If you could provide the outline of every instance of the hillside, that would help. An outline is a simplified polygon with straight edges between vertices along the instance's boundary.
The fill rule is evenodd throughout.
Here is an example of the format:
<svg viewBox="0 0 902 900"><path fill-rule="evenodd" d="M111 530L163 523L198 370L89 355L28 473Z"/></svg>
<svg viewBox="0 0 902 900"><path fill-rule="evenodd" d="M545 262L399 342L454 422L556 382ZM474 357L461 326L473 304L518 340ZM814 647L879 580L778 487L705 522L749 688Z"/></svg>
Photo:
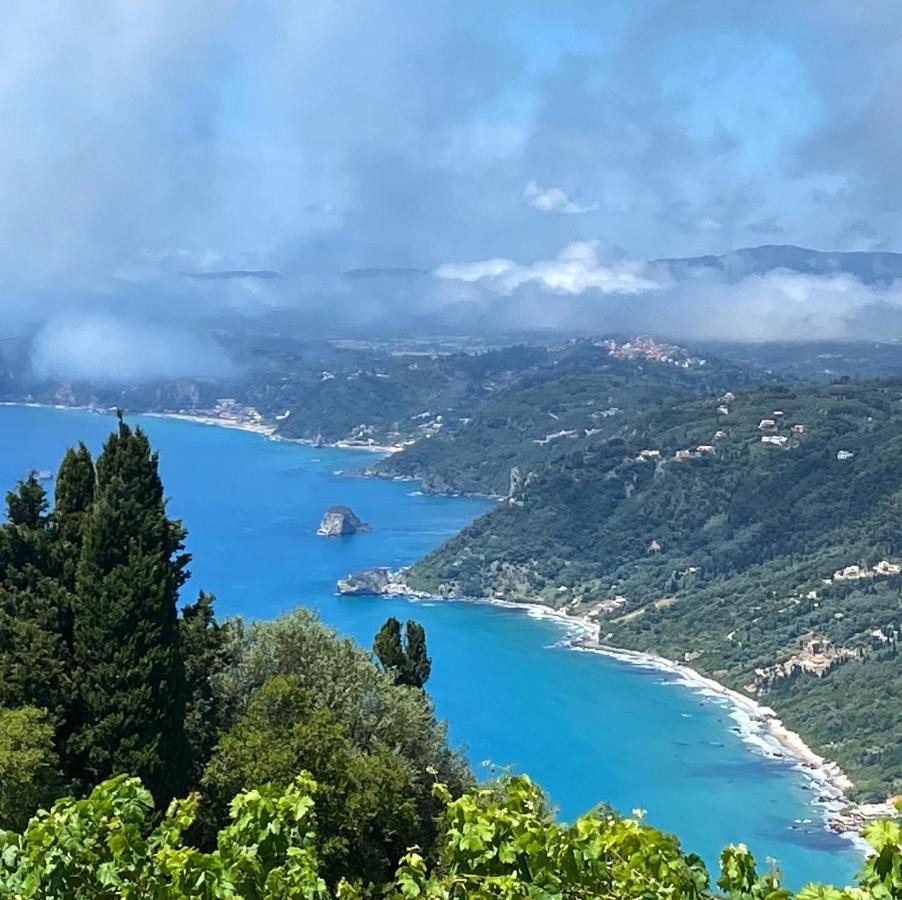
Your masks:
<svg viewBox="0 0 902 900"><path fill-rule="evenodd" d="M902 380L840 383L814 388L762 388L691 401L650 413L624 433L607 440L586 439L569 453L538 469L517 493L409 570L408 581L413 588L448 594L536 601L599 619L604 637L613 644L677 658L776 708L792 728L847 770L863 797L902 792L902 709L890 699L902 690L902 671L895 652L902 623L899 517L902 507Z"/></svg>
<svg viewBox="0 0 902 900"><path fill-rule="evenodd" d="M467 492L506 496L536 468L565 456L588 439L595 441L620 435L641 415L707 392L749 382L748 370L713 356L700 356L676 346L641 338L629 340L572 341L547 350L543 363L524 370L506 386L500 386L458 411L467 415L447 416L441 428L428 430L420 440L379 462L373 469L374 474L422 479L424 490L435 492Z"/></svg>

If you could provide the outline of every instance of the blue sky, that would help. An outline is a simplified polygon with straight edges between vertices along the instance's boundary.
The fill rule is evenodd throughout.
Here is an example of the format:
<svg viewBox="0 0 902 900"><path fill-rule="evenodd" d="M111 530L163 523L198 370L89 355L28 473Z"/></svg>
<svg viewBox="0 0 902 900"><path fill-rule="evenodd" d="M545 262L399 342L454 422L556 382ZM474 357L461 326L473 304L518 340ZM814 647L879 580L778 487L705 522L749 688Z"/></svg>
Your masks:
<svg viewBox="0 0 902 900"><path fill-rule="evenodd" d="M526 266L554 259L572 243L594 242L597 264L719 252L761 243L794 243L824 249L900 248L898 153L902 132L897 100L902 64L902 22L895 0L872 0L863 7L832 0L557 0L453 0L334 0L313 4L255 0L98 0L89 4L10 0L0 38L0 192L0 267L10 298L0 313L21 319L84 307L153 315L244 313L347 294L341 273L364 266L436 268L501 258ZM235 282L212 289L185 281L184 272L269 268L283 274L278 284ZM362 299L352 295L345 311L353 318ZM438 302L430 289L417 303Z"/></svg>

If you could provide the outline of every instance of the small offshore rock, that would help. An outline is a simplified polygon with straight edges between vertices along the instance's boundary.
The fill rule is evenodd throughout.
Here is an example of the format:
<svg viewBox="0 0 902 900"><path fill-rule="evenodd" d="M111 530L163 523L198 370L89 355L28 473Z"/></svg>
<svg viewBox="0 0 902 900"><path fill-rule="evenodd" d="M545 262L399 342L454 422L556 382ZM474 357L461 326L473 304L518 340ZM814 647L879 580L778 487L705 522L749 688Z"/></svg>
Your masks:
<svg viewBox="0 0 902 900"><path fill-rule="evenodd" d="M352 534L371 530L371 526L361 520L349 507L340 505L331 507L324 514L317 532L320 536L336 536Z"/></svg>

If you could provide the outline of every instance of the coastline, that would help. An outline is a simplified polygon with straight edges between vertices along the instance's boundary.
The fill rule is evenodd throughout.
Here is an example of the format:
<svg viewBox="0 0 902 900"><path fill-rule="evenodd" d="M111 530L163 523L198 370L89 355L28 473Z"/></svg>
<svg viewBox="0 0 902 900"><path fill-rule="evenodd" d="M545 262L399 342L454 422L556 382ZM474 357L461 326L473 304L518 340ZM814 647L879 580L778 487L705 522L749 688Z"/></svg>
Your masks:
<svg viewBox="0 0 902 900"><path fill-rule="evenodd" d="M397 579L404 574L395 572L393 582L381 593L419 600L477 603L523 612L532 617L552 620L566 627L568 634L562 643L574 650L607 656L622 663L675 676L675 683L726 703L743 742L769 758L784 759L795 765L817 795L813 801L823 811L824 826L848 839L859 851L867 851L867 846L858 834L860 827L872 819L898 815L889 804L855 804L846 794L854 785L837 763L827 760L808 746L799 735L785 726L774 710L722 684L687 665L658 655L611 646L600 641L600 623L583 616L575 616L537 602L503 600L490 598L446 597L413 590ZM365 450L381 453L397 452L402 446L365 444L343 441L318 445L310 439L280 437L272 424L224 416L171 412L143 412L135 414L180 420L250 432L266 438L311 446ZM9 401L0 401L0 405L82 410L108 416L114 410L101 407Z"/></svg>
<svg viewBox="0 0 902 900"><path fill-rule="evenodd" d="M401 451L405 445L394 445L372 444L343 440L318 444L313 440L302 438L291 438L277 434L276 426L262 421L257 422L249 420L209 414L198 414L179 412L145 412L137 414L161 418L167 418L255 433L272 440L282 441L310 446L317 446L340 449L364 450L376 453L392 453Z"/></svg>
<svg viewBox="0 0 902 900"><path fill-rule="evenodd" d="M318 445L314 441L302 438L287 438L276 433L276 426L265 422L203 413L144 411L135 411L133 415L159 418L174 419L253 433L269 439L313 446ZM100 415L111 415L115 408L68 404L57 404L28 401L0 401L0 406L15 406L64 410L76 410L90 412ZM344 440L333 442L323 443L318 446L343 449L363 450L387 454L397 452L405 448L403 444L389 445L360 443Z"/></svg>
<svg viewBox="0 0 902 900"><path fill-rule="evenodd" d="M405 444L390 444L360 443L348 440L318 443L310 439L285 437L276 433L276 426L262 420L256 421L242 418L204 413L145 411L137 410L132 414L139 416L173 419L249 432L269 439L312 446L342 449L361 450L385 454L395 453L404 449ZM64 410L77 410L91 412L100 415L111 415L115 411L113 407L107 407L66 404L57 404L27 401L0 401L0 406L15 406Z"/></svg>
<svg viewBox="0 0 902 900"><path fill-rule="evenodd" d="M531 617L552 620L565 626L570 634L560 643L572 650L605 656L621 663L677 677L673 683L725 704L737 726L736 731L741 740L753 750L771 759L782 759L796 767L813 794L812 805L819 808L825 828L848 840L863 856L872 851L860 835L861 828L869 821L899 815L890 804L858 804L848 798L847 793L854 785L838 764L823 757L806 744L800 735L788 728L773 709L722 684L687 665L655 654L615 647L600 641L600 624L585 617L576 616L536 603L485 598L445 597L414 591L396 582L385 593L417 600L478 603L525 613Z"/></svg>

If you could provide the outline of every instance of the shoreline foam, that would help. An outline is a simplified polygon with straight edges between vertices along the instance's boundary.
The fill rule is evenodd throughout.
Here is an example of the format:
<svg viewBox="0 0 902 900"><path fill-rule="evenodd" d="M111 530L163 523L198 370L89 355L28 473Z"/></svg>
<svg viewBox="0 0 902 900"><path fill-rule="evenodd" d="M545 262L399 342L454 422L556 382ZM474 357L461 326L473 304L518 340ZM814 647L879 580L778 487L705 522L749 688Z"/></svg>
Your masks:
<svg viewBox="0 0 902 900"><path fill-rule="evenodd" d="M849 827L850 820L864 821L896 815L889 804L861 805L849 800L847 793L854 785L838 764L819 755L783 723L773 709L726 686L686 665L658 655L606 645L599 640L600 625L584 617L572 616L541 604L485 598L445 597L407 590L402 592L399 585L390 593L416 600L478 603L525 613L532 617L554 621L565 626L570 634L561 644L573 650L601 655L622 663L676 677L672 683L723 703L737 726L739 738L752 750L772 759L782 759L794 766L815 796L810 803L818 810L824 828L847 840L862 856L870 852L870 846L861 838L858 829Z"/></svg>

